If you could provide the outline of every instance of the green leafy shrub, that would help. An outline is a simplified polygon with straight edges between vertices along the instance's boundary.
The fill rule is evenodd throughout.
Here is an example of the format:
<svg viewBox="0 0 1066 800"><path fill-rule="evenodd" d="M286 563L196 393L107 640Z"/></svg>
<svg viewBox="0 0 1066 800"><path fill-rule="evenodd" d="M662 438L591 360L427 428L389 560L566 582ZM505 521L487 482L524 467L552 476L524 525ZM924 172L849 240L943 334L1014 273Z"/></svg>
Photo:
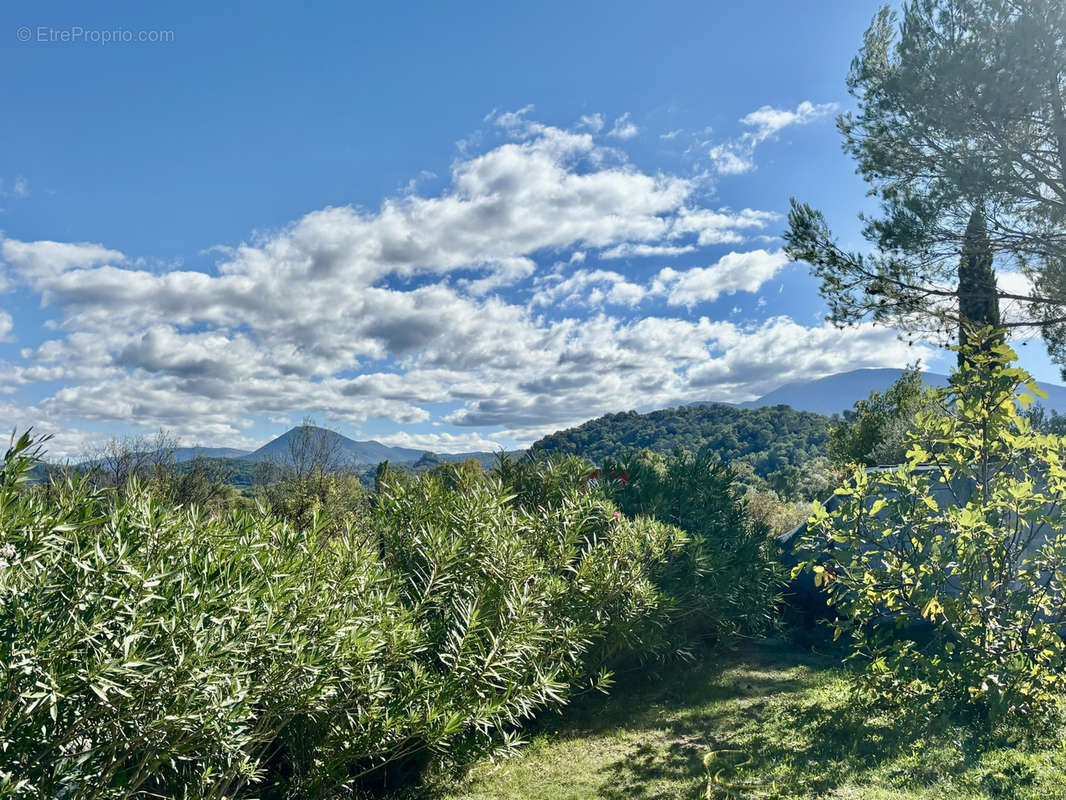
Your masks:
<svg viewBox="0 0 1066 800"><path fill-rule="evenodd" d="M768 524L751 516L735 479L737 475L709 450L696 454L679 449L667 457L646 450L621 460L606 462L598 476L623 514L633 518L648 516L679 528L690 536L682 557L669 562L659 581L664 593L675 599L679 607L677 623L704 634L723 636L764 632L772 627L783 577Z"/></svg>
<svg viewBox="0 0 1066 800"><path fill-rule="evenodd" d="M495 471L516 506L530 513L534 513L561 506L579 496L593 494L604 500L608 497L603 484L595 480L596 467L584 458L572 455L530 456L516 460L502 454Z"/></svg>
<svg viewBox="0 0 1066 800"><path fill-rule="evenodd" d="M255 496L264 500L273 515L289 522L300 530L307 530L319 520L333 531L360 526L365 520L369 511L369 499L366 491L356 476L335 471L330 472L316 470L306 475L300 475L292 471L283 471L278 479L259 488Z"/></svg>
<svg viewBox="0 0 1066 800"><path fill-rule="evenodd" d="M0 710L0 795L43 797L230 797L243 795L266 777L285 735L298 720L335 720L337 712L363 706L364 712L346 722L350 746L369 752L402 736L404 717L391 718L386 676L412 655L417 640L385 571L363 550L342 539L316 546L325 537L308 537L271 518L238 513L224 516L166 507L133 483L121 500L77 482L46 493L24 489L30 441L24 437L7 455L0 482L0 524L9 558L0 573L0 663L4 672Z"/></svg>
<svg viewBox="0 0 1066 800"><path fill-rule="evenodd" d="M610 681L606 670L616 656L663 647L674 604L662 591L661 577L686 552L688 536L651 519L628 521L599 492L550 490L551 504L524 506L498 479L458 466L418 479L382 471L372 517L340 527L313 513L303 529L258 510L221 513L168 505L134 480L120 494L73 480L39 489L25 485L36 454L25 436L6 453L0 483L0 797L334 798L356 788L395 787L433 768L447 768L517 742L520 723L541 709L557 706L576 690Z"/></svg>
<svg viewBox="0 0 1066 800"><path fill-rule="evenodd" d="M916 414L929 410L932 400L924 384L921 371L917 364L904 370L900 377L884 392L871 392L868 398L857 400L853 409L845 410L841 422L830 426L827 447L829 456L835 463L846 466L857 464L869 466L901 463L906 457L907 435L913 427Z"/></svg>
<svg viewBox="0 0 1066 800"><path fill-rule="evenodd" d="M836 632L849 632L865 666L863 687L870 697L918 707L973 708L986 719L1045 711L1056 705L1064 683L1066 604L1066 536L1062 514L1066 493L1065 447L1061 437L1035 432L1018 405L1028 405L1040 391L1027 372L1011 365L1016 355L1002 342L983 346L979 337L968 350L946 389L937 392L935 410L919 414L907 442L907 461L890 471L856 470L850 484L837 490L839 506L831 512L819 506L801 545L813 555L806 564L840 613Z"/></svg>
<svg viewBox="0 0 1066 800"><path fill-rule="evenodd" d="M723 465L709 450L697 455L680 449L667 457L645 449L623 459L606 461L601 469L573 456L516 462L503 459L498 471L521 507L532 510L555 508L572 497L589 494L608 499L622 515L636 522L653 519L681 530L687 535L674 556L663 561L652 573L660 594L669 601L669 623L660 650L683 645L693 636L721 637L762 632L773 626L774 612L783 580L768 526L750 513L733 470Z"/></svg>
<svg viewBox="0 0 1066 800"><path fill-rule="evenodd" d="M385 535L386 562L398 579L420 639L419 668L435 676L436 693L425 698L427 708L446 707L466 716L462 734L449 745L478 754L493 745L492 734L509 730L538 709L555 705L609 664L610 656L622 649L643 650L658 639L658 631L666 622L666 603L652 580L655 569L675 555L687 540L681 531L650 521L632 523L620 517L603 497L576 493L550 507L532 511L517 505L497 480L451 466L449 476L439 472L416 481L405 479L387 482L379 496L379 514Z"/></svg>

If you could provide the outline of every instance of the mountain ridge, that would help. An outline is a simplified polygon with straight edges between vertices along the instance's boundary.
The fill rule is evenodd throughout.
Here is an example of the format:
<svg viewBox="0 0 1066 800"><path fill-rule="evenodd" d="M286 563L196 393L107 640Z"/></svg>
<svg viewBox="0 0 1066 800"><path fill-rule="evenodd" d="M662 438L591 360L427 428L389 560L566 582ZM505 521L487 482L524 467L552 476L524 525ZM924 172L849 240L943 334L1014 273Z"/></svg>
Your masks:
<svg viewBox="0 0 1066 800"><path fill-rule="evenodd" d="M320 447L327 451L331 461L336 461L339 466L371 465L386 461L413 461L421 457L425 450L387 446L375 440L357 441L330 429L314 426L300 425L289 430L255 450L242 456L240 460L253 461L263 461L288 466L292 465L294 448L299 449L304 443L300 438L306 435L312 437L325 436L324 440L308 442L309 445Z"/></svg>
<svg viewBox="0 0 1066 800"><path fill-rule="evenodd" d="M190 446L176 448L169 454L176 463L182 463L200 458L212 459L223 458L240 458L248 454L249 451L226 447L215 447Z"/></svg>
<svg viewBox="0 0 1066 800"><path fill-rule="evenodd" d="M776 405L787 405L796 410L808 411L830 416L852 408L856 401L867 398L872 391L883 392L902 375L903 369L883 368L869 368L848 371L806 381L795 381L787 383L754 400L735 404L741 408L750 409ZM1066 387L1051 383L1040 383L1041 388L1048 393L1048 398L1037 401L1047 409L1066 415ZM939 373L924 371L922 376L927 385L935 387L947 386L949 377Z"/></svg>

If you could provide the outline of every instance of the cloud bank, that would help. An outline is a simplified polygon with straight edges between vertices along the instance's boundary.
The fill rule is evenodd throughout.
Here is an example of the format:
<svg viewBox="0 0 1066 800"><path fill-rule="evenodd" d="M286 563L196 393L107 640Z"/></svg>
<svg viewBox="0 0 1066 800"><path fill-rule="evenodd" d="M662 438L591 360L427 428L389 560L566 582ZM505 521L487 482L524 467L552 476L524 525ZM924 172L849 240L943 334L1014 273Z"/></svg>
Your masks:
<svg viewBox="0 0 1066 800"><path fill-rule="evenodd" d="M746 324L714 320L704 306L725 295L757 292L777 278L788 263L781 251L749 247L750 237L769 233L780 218L772 211L707 206L698 179L639 170L613 144L638 134L627 114L608 125L601 114L586 115L571 130L532 121L527 110L491 115L498 141L483 152L458 157L440 194L389 197L375 211L346 206L316 209L283 228L227 248L210 268L149 270L135 257L100 243L0 239L1 282L38 298L49 319L45 338L0 367L0 389L11 399L0 408L6 426L37 424L62 434L55 451L72 453L110 423L170 429L187 441L248 446L254 426L308 412L357 433L372 418L396 426L386 440L450 452L513 445L605 412L709 399L746 400L788 381L859 367L899 365L915 356L888 331L864 327L842 332L825 325L807 327L781 315ZM744 118L752 148L781 129L829 113L806 102L790 112L764 107ZM11 313L0 314L0 338L17 337ZM710 247L729 247L728 253L708 258Z"/></svg>

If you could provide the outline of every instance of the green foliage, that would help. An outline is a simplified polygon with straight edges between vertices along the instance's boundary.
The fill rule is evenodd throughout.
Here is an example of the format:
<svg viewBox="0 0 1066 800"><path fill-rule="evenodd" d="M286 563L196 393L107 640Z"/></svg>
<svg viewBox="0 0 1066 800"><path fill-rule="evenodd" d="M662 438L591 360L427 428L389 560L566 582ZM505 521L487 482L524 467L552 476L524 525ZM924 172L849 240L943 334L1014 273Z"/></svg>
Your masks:
<svg viewBox="0 0 1066 800"><path fill-rule="evenodd" d="M676 560L659 580L666 593L677 600L679 622L707 636L764 632L772 627L774 611L782 579L768 526L753 519L734 483L735 473L707 452L696 455L679 450L667 457L646 450L623 460L606 462L598 476L622 513L635 519L646 515L682 529L691 537L683 560Z"/></svg>
<svg viewBox="0 0 1066 800"><path fill-rule="evenodd" d="M996 291L997 282L993 262L993 253L989 242L984 209L978 206L974 208L965 231L958 270L959 300L959 347L958 356L960 365L967 351L966 347L971 330L980 330L986 327L999 328L1001 324L999 303ZM994 340L989 338L985 344L992 347Z"/></svg>
<svg viewBox="0 0 1066 800"><path fill-rule="evenodd" d="M233 508L237 502L237 492L229 483L230 471L217 460L198 457L179 465L174 465L159 471L153 479L150 491L170 505L188 507L196 506L202 509L223 510Z"/></svg>
<svg viewBox="0 0 1066 800"><path fill-rule="evenodd" d="M646 449L665 454L680 448L696 451L710 451L725 463L746 462L763 478L788 467L800 467L809 460L824 454L829 419L815 413L799 411L783 406L744 409L722 404L705 404L668 409L642 414L634 412L610 414L543 438L531 447L532 454L575 454L597 463L623 457L627 452Z"/></svg>
<svg viewBox="0 0 1066 800"><path fill-rule="evenodd" d="M1060 436L1066 436L1066 415L1060 413L1054 409L1049 410L1037 401L1024 412L1033 430L1042 433Z"/></svg>
<svg viewBox="0 0 1066 800"><path fill-rule="evenodd" d="M369 507L368 494L357 477L339 472L312 471L302 476L293 470L285 470L279 479L260 488L257 495L265 501L272 514L291 523L298 529L304 530L323 525L332 530L340 530L360 525L365 520Z"/></svg>
<svg viewBox="0 0 1066 800"><path fill-rule="evenodd" d="M94 488L86 478L45 487L27 486L35 445L27 435L10 448L0 475L0 623L0 797L322 798L409 781L516 745L521 724L540 710L561 706L575 691L610 685L609 667L618 659L672 651L678 599L665 593L693 567L688 534L649 518L628 519L586 478L566 484L548 472L526 471L522 498L470 464L445 465L420 478L382 468L370 510L352 524L332 524L318 507L297 526L260 511L208 512L198 505L175 506L134 480L120 493Z"/></svg>
<svg viewBox="0 0 1066 800"><path fill-rule="evenodd" d="M328 549L273 519L237 513L225 516L168 507L133 483L122 498L92 489L84 479L47 492L23 489L29 443L25 437L8 452L0 479L0 528L8 562L0 572L0 659L4 672L0 720L0 797L233 797L245 794L270 774L271 761L292 726L308 720L343 722L353 708L365 707L347 733L356 752L374 752L405 724L387 717L381 679L413 652L412 630L383 570L354 541L334 540ZM375 624L352 625L369 617Z"/></svg>
<svg viewBox="0 0 1066 800"><path fill-rule="evenodd" d="M745 488L742 498L746 512L753 522L761 524L774 536L778 536L791 530L805 521L810 515L812 508L811 502L782 499L775 490L756 489L749 486ZM819 493L824 496L826 492Z"/></svg>
<svg viewBox="0 0 1066 800"><path fill-rule="evenodd" d="M768 526L750 514L734 472L707 452L697 455L680 450L667 457L645 450L620 460L607 460L600 469L575 456L519 461L502 458L496 470L519 506L531 511L564 507L582 495L607 499L618 515L642 525L651 519L685 532L671 558L662 560L651 574L660 594L668 601L668 627L659 649L667 650L688 644L693 637L726 638L736 634L763 633L773 626L773 613L782 578Z"/></svg>
<svg viewBox="0 0 1066 800"><path fill-rule="evenodd" d="M835 510L818 507L801 545L813 555L806 564L841 615L836 628L853 636L856 655L865 661L864 686L870 696L920 708L924 704L977 709L985 719L1042 712L1054 707L1064 686L1066 601L1066 522L1062 515L1062 499L1066 494L1065 446L1062 438L1035 432L1017 406L1030 404L1039 391L1029 374L1013 365L1014 353L987 328L971 343L948 388L938 392L938 409L919 414L908 442L907 461L891 471L856 470L851 483L837 491Z"/></svg>
<svg viewBox="0 0 1066 800"><path fill-rule="evenodd" d="M485 474L482 463L479 459L471 458L463 461L449 462L440 462L427 471L432 475L440 477L454 487L462 485L464 481L475 480Z"/></svg>
<svg viewBox="0 0 1066 800"><path fill-rule="evenodd" d="M592 493L602 494L601 487L592 477L596 471L595 466L584 458L572 455L556 455L538 458L532 456L521 459L513 459L504 455L499 458L495 472L514 499L517 506L529 512L560 506L575 496Z"/></svg>
<svg viewBox="0 0 1066 800"><path fill-rule="evenodd" d="M452 467L453 473L387 483L380 498L386 534L385 549L390 567L406 577L405 590L413 591L412 606L424 611L428 652L440 653L456 635L447 622L472 607L478 619L478 635L470 645L492 659L469 664L471 690L488 691L473 679L507 663L503 632L528 627L538 648L515 660L514 672L546 683L535 691L564 692L566 686L606 666L609 655L629 650L649 655L652 647L659 644L670 604L653 580L660 570L683 550L688 538L680 531L650 520L628 521L599 493L575 489L527 507L498 478L474 474ZM513 693L520 682L499 678L493 681L502 694Z"/></svg>
<svg viewBox="0 0 1066 800"><path fill-rule="evenodd" d="M886 6L874 17L847 79L858 109L838 119L845 146L882 207L878 216L862 218L872 254L849 253L838 246L822 213L793 201L785 247L790 257L811 263L834 321L845 325L867 318L905 329L953 335L963 322L1012 326L1051 322L1042 329L1057 359L1064 355L1063 305L1066 201L1063 191L1066 139L1062 134L1066 57L1066 7L1058 0L910 0L897 10ZM1018 295L997 286L992 275L992 254L1004 256L1034 278L1034 287ZM998 320L999 299L1034 301L1015 305L1013 320Z"/></svg>
<svg viewBox="0 0 1066 800"><path fill-rule="evenodd" d="M791 465L775 471L765 478L765 488L770 490L785 501L794 503L822 497L837 483L837 468L827 456L816 456L800 466ZM739 472L744 466L743 461L731 465ZM764 488L758 481L752 481L753 488L760 490Z"/></svg>
<svg viewBox="0 0 1066 800"><path fill-rule="evenodd" d="M843 421L830 427L827 449L831 458L839 465L859 464L869 466L900 463L905 460L906 447L905 442L917 414L930 407L932 400L923 383L920 368L916 365L907 368L896 382L883 393L872 392L867 399L858 401L852 410L845 411Z"/></svg>

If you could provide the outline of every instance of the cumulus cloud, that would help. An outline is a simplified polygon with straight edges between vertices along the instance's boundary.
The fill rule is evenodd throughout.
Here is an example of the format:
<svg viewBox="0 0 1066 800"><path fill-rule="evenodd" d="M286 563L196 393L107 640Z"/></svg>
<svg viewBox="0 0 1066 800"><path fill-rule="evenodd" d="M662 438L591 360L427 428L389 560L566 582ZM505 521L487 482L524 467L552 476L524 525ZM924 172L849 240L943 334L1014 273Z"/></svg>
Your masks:
<svg viewBox="0 0 1066 800"><path fill-rule="evenodd" d="M693 245L659 245L626 243L603 250L598 256L605 260L635 257L671 257L692 252L697 248Z"/></svg>
<svg viewBox="0 0 1066 800"><path fill-rule="evenodd" d="M539 278L531 303L535 306L556 306L583 305L597 307L606 303L633 307L648 297L664 296L669 305L691 307L699 303L715 301L721 294L733 294L739 291L756 292L788 263L788 259L781 250L771 252L760 249L751 251L727 253L712 266L684 269L664 268L646 285L634 282L620 272L600 269L578 269L567 275L557 273ZM617 258L626 255L676 255L688 252L696 248L648 248L656 252L641 252L638 246L622 246L601 254L601 258Z"/></svg>
<svg viewBox="0 0 1066 800"><path fill-rule="evenodd" d="M719 174L730 175L742 174L754 168L754 156L756 148L788 126L807 124L833 113L839 106L835 103L815 104L804 100L794 109L778 109L766 104L741 118L740 122L749 129L737 139L710 147L709 154L712 164Z"/></svg>
<svg viewBox="0 0 1066 800"><path fill-rule="evenodd" d="M641 285L631 282L623 275L615 271L579 269L565 278L557 275L542 279L541 286L534 295L531 302L533 306L565 306L580 303L590 306L600 306L606 302L615 305L636 306L648 293L648 289Z"/></svg>
<svg viewBox="0 0 1066 800"><path fill-rule="evenodd" d="M712 266L679 271L669 268L662 269L656 278L659 290L667 295L667 302L671 305L681 305L690 307L700 302L713 301L723 294L732 294L738 291L755 292L776 275L789 261L782 250L771 252L760 249L744 253L732 252L724 256Z"/></svg>
<svg viewBox="0 0 1066 800"><path fill-rule="evenodd" d="M125 259L122 253L93 243L67 243L44 240L32 242L24 242L9 238L1 238L0 243L0 259L22 276L29 279L44 278L58 275L74 268L86 268L109 262L122 263Z"/></svg>
<svg viewBox="0 0 1066 800"><path fill-rule="evenodd" d="M754 147L743 147L734 143L713 146L709 152L713 166L718 173L724 175L735 175L747 172L754 168Z"/></svg>
<svg viewBox="0 0 1066 800"><path fill-rule="evenodd" d="M931 353L926 347L908 347L891 331L866 324L844 331L827 324L810 329L782 316L753 327L705 319L693 321L652 317L626 322L600 316L589 321L585 330L551 360L552 370L532 370L528 380L489 397L472 401L448 416L446 421L465 426L504 425L510 438L529 439L590 418L589 407L596 407L596 414L661 407L706 400L737 402L752 399L788 381L812 379L854 368L903 364Z"/></svg>
<svg viewBox="0 0 1066 800"><path fill-rule="evenodd" d="M867 323L848 329L841 329L827 323L816 327L805 327L786 317L773 317L756 326L740 326L730 322L717 322L712 325L716 356L693 369L689 375L692 390L712 390L726 399L746 400L761 395L785 383L822 377L850 369L871 368L888 364L899 365L930 357L933 351L925 346L908 346L890 330Z"/></svg>
<svg viewBox="0 0 1066 800"><path fill-rule="evenodd" d="M802 125L822 118L834 112L838 107L837 103L814 104L809 101L802 101L795 110L778 109L765 105L741 118L742 123L753 128L752 136L758 144L789 125Z"/></svg>
<svg viewBox="0 0 1066 800"><path fill-rule="evenodd" d="M746 231L762 229L779 219L779 215L773 212L754 210L746 208L734 214L727 209L714 210L703 208L686 208L681 210L672 222L672 233L675 237L696 234L696 244L703 246L740 243L745 239Z"/></svg>

